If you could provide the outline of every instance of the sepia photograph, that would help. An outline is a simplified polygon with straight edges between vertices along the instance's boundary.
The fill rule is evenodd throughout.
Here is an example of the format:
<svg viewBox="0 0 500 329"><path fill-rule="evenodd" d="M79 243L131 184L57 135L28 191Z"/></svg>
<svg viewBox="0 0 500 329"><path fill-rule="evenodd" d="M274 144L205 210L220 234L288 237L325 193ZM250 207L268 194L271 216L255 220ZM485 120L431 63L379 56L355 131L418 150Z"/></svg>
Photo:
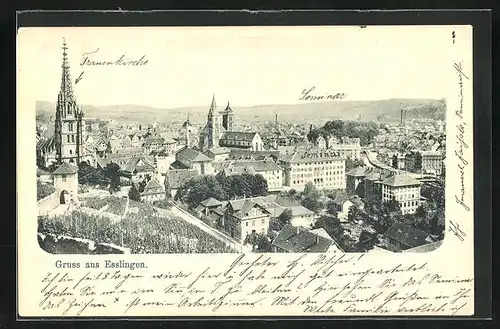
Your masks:
<svg viewBox="0 0 500 329"><path fill-rule="evenodd" d="M27 27L18 29L17 87L18 281L19 317L54 319L98 317L138 318L249 317L471 316L475 311L475 292L474 149L472 26L464 25L409 25L237 26L143 26L87 27L81 26ZM253 13L231 13L251 24ZM227 18L230 13L213 13L213 18Z"/></svg>
<svg viewBox="0 0 500 329"><path fill-rule="evenodd" d="M312 39L306 28L283 29L221 28L190 29L130 30L128 34L104 29L98 36L86 28L60 29L44 36L37 64L42 77L36 84L36 152L37 240L41 249L52 254L329 253L423 253L439 248L445 236L445 199L447 96L450 90L445 75L436 74L448 57L424 32L407 39L404 29L351 27L319 29ZM332 42L316 42L327 35ZM433 52L423 53L419 50L433 47Z"/></svg>

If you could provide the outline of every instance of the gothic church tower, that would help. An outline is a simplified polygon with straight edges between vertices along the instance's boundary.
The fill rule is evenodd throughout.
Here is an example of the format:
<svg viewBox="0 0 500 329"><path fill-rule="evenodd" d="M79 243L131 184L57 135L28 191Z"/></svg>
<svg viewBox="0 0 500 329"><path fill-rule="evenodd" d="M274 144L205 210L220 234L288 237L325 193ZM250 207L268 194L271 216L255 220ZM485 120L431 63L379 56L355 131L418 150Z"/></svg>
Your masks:
<svg viewBox="0 0 500 329"><path fill-rule="evenodd" d="M84 150L83 143L84 139L83 135L84 129L83 113L80 107L76 104L76 100L74 95L67 56L67 48L65 40L63 40L63 51L62 72L60 90L58 96L56 109L55 132L56 160L58 164L67 163L71 163L78 164L83 156Z"/></svg>

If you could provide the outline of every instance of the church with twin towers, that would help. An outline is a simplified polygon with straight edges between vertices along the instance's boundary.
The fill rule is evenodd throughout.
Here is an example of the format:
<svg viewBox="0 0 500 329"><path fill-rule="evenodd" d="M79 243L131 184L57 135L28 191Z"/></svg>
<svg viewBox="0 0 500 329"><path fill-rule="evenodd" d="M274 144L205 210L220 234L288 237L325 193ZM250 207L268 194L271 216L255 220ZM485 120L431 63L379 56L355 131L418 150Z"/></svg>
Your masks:
<svg viewBox="0 0 500 329"><path fill-rule="evenodd" d="M201 152L217 149L221 147L244 149L255 151L260 151L264 150L262 140L258 133L254 132L247 132L235 131L234 124L235 113L230 106L229 102L223 111L218 111L215 98L215 95L213 95L211 104L208 112L206 124L200 133L199 143L198 147Z"/></svg>

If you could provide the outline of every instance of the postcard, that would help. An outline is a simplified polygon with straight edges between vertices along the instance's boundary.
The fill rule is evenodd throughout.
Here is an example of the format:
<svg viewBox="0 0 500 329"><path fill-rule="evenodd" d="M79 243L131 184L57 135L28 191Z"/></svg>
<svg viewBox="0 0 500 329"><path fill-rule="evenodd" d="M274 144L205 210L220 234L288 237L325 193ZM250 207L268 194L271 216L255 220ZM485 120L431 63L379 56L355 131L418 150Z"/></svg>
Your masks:
<svg viewBox="0 0 500 329"><path fill-rule="evenodd" d="M58 318L77 317L139 317L430 316L465 316L474 314L473 117L472 26L260 26L218 27L28 27L19 29L17 65L18 311L20 317Z"/></svg>

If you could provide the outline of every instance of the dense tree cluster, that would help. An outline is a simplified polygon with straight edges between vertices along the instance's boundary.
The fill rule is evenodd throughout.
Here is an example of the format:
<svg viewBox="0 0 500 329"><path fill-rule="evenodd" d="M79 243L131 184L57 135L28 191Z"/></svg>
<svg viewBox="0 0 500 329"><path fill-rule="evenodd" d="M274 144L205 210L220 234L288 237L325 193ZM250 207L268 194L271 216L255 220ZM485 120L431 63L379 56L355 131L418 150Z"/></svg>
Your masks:
<svg viewBox="0 0 500 329"><path fill-rule="evenodd" d="M324 207L324 205L321 200L322 195L320 191L316 189L315 185L311 182L307 183L302 194L302 199L301 204L306 208L307 208L312 211L317 213L318 212Z"/></svg>
<svg viewBox="0 0 500 329"><path fill-rule="evenodd" d="M50 195L55 192L55 189L53 185L49 184L44 184L37 180L37 201L42 199Z"/></svg>
<svg viewBox="0 0 500 329"><path fill-rule="evenodd" d="M189 207L196 207L202 201L212 197L221 200L225 200L237 198L256 196L264 196L268 194L268 187L267 182L263 176L259 174L254 175L246 174L226 176L222 172L214 176L201 176L191 180L184 184L179 190L176 195L176 200L181 200L188 204Z"/></svg>
<svg viewBox="0 0 500 329"><path fill-rule="evenodd" d="M348 121L338 120L333 120L325 123L323 127L311 129L307 136L310 142L315 142L319 136L323 136L326 140L329 136L343 137L360 138L361 145L366 145L370 144L378 133L379 125L373 122Z"/></svg>

